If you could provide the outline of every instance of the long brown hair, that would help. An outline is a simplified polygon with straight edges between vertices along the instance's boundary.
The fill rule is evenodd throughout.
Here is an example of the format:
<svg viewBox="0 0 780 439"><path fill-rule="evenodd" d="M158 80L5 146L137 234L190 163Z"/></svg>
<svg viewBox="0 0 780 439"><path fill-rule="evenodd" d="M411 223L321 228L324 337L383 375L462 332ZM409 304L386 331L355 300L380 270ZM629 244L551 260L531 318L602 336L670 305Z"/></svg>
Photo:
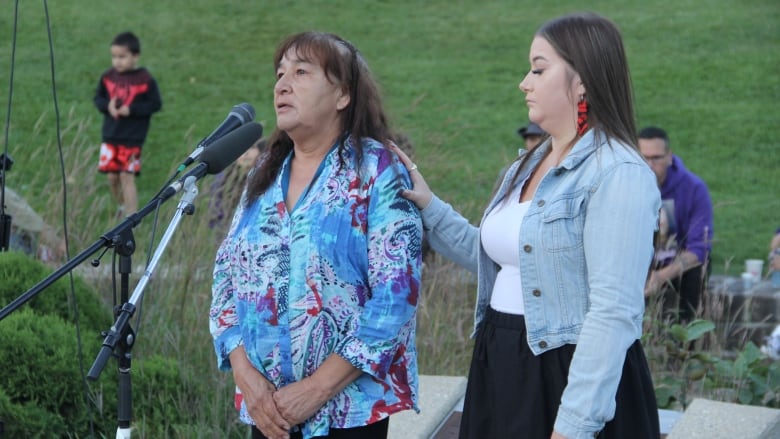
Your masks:
<svg viewBox="0 0 780 439"><path fill-rule="evenodd" d="M612 138L638 151L636 128L634 114L632 86L622 38L617 26L609 20L594 13L577 13L556 18L542 25L535 35L545 39L580 78L586 91L588 106L588 125L593 130L597 140L603 135L608 142ZM518 159L522 161L515 179L531 155L529 152Z"/></svg>
<svg viewBox="0 0 780 439"><path fill-rule="evenodd" d="M349 91L350 101L347 107L341 111L341 129L342 137L339 142L339 165L343 166L343 150L346 146L344 140L351 136L358 163L362 158L361 139L369 137L385 143L391 138L387 117L383 107L378 85L360 52L349 42L334 34L310 31L289 36L279 45L274 56L274 69L279 65L284 55L292 49L301 59L318 63L323 69L329 81ZM293 148L293 142L285 132L277 128L269 138L266 153L259 168L252 175L249 180L247 203L251 205L274 181L285 159Z"/></svg>

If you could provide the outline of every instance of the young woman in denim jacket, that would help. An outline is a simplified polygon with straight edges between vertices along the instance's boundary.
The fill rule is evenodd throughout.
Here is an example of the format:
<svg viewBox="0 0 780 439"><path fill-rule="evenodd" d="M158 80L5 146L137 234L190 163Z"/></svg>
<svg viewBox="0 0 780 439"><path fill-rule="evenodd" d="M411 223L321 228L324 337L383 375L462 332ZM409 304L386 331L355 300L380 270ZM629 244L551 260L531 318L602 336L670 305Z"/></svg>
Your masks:
<svg viewBox="0 0 780 439"><path fill-rule="evenodd" d="M478 295L475 314L475 343L460 431L460 438L656 438L660 436L654 391L648 365L640 343L644 307L643 290L653 253L653 238L661 202L654 175L638 153L629 73L620 33L611 21L591 13L560 17L541 26L530 47L531 70L518 86L525 93L530 119L550 134L543 144L511 165L477 228L433 194L409 158L401 157L411 172L414 189L403 193L421 209L424 227L435 250L478 274Z"/></svg>

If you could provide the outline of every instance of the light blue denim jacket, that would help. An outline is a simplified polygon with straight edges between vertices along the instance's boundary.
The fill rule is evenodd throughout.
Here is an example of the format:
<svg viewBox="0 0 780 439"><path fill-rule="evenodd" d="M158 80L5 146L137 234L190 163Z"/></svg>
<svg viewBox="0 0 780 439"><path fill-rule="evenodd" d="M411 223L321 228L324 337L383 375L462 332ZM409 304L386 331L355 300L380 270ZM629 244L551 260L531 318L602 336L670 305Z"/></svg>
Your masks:
<svg viewBox="0 0 780 439"><path fill-rule="evenodd" d="M657 227L661 202L655 176L636 151L614 140L609 143L591 129L574 146L558 167L552 168L542 179L522 223L519 241L523 296L529 348L537 355L565 344L577 344L555 425L555 430L571 439L593 437L614 415L616 394L627 349L641 336L644 307L644 285L653 254L653 234ZM486 254L480 240L480 231L435 195L430 204L422 210L424 226L432 247L446 257L478 275L478 294L475 312L475 333L489 304L498 267ZM510 183L520 162L515 162L508 170L485 215L511 191ZM548 140L533 151L517 182L522 182L551 146Z"/></svg>

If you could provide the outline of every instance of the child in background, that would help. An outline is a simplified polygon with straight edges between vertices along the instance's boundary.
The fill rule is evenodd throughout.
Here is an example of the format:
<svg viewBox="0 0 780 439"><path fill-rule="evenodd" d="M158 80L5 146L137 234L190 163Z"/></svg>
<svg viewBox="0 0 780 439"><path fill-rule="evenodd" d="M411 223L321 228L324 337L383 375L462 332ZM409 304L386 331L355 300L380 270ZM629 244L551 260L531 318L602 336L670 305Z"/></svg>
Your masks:
<svg viewBox="0 0 780 439"><path fill-rule="evenodd" d="M157 83L148 70L137 65L140 54L140 40L131 32L122 32L113 39L110 48L112 67L101 75L94 99L95 106L104 116L102 128L102 142L100 150L99 171L106 174L113 199L119 204L119 215L134 213L137 209L137 191L134 178L141 173L141 150L147 135L152 114L160 110L162 105Z"/></svg>

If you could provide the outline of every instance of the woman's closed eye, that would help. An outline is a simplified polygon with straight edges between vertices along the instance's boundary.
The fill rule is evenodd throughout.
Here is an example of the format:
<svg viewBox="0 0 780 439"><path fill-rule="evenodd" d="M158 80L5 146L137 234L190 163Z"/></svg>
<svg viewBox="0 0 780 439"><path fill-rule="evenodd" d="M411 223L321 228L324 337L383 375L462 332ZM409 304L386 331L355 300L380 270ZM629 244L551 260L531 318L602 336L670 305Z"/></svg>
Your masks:
<svg viewBox="0 0 780 439"><path fill-rule="evenodd" d="M302 68L298 68L294 70L295 75L297 76L301 76L309 73L308 72L307 70ZM286 72L282 71L277 71L276 76L277 80L282 78Z"/></svg>

